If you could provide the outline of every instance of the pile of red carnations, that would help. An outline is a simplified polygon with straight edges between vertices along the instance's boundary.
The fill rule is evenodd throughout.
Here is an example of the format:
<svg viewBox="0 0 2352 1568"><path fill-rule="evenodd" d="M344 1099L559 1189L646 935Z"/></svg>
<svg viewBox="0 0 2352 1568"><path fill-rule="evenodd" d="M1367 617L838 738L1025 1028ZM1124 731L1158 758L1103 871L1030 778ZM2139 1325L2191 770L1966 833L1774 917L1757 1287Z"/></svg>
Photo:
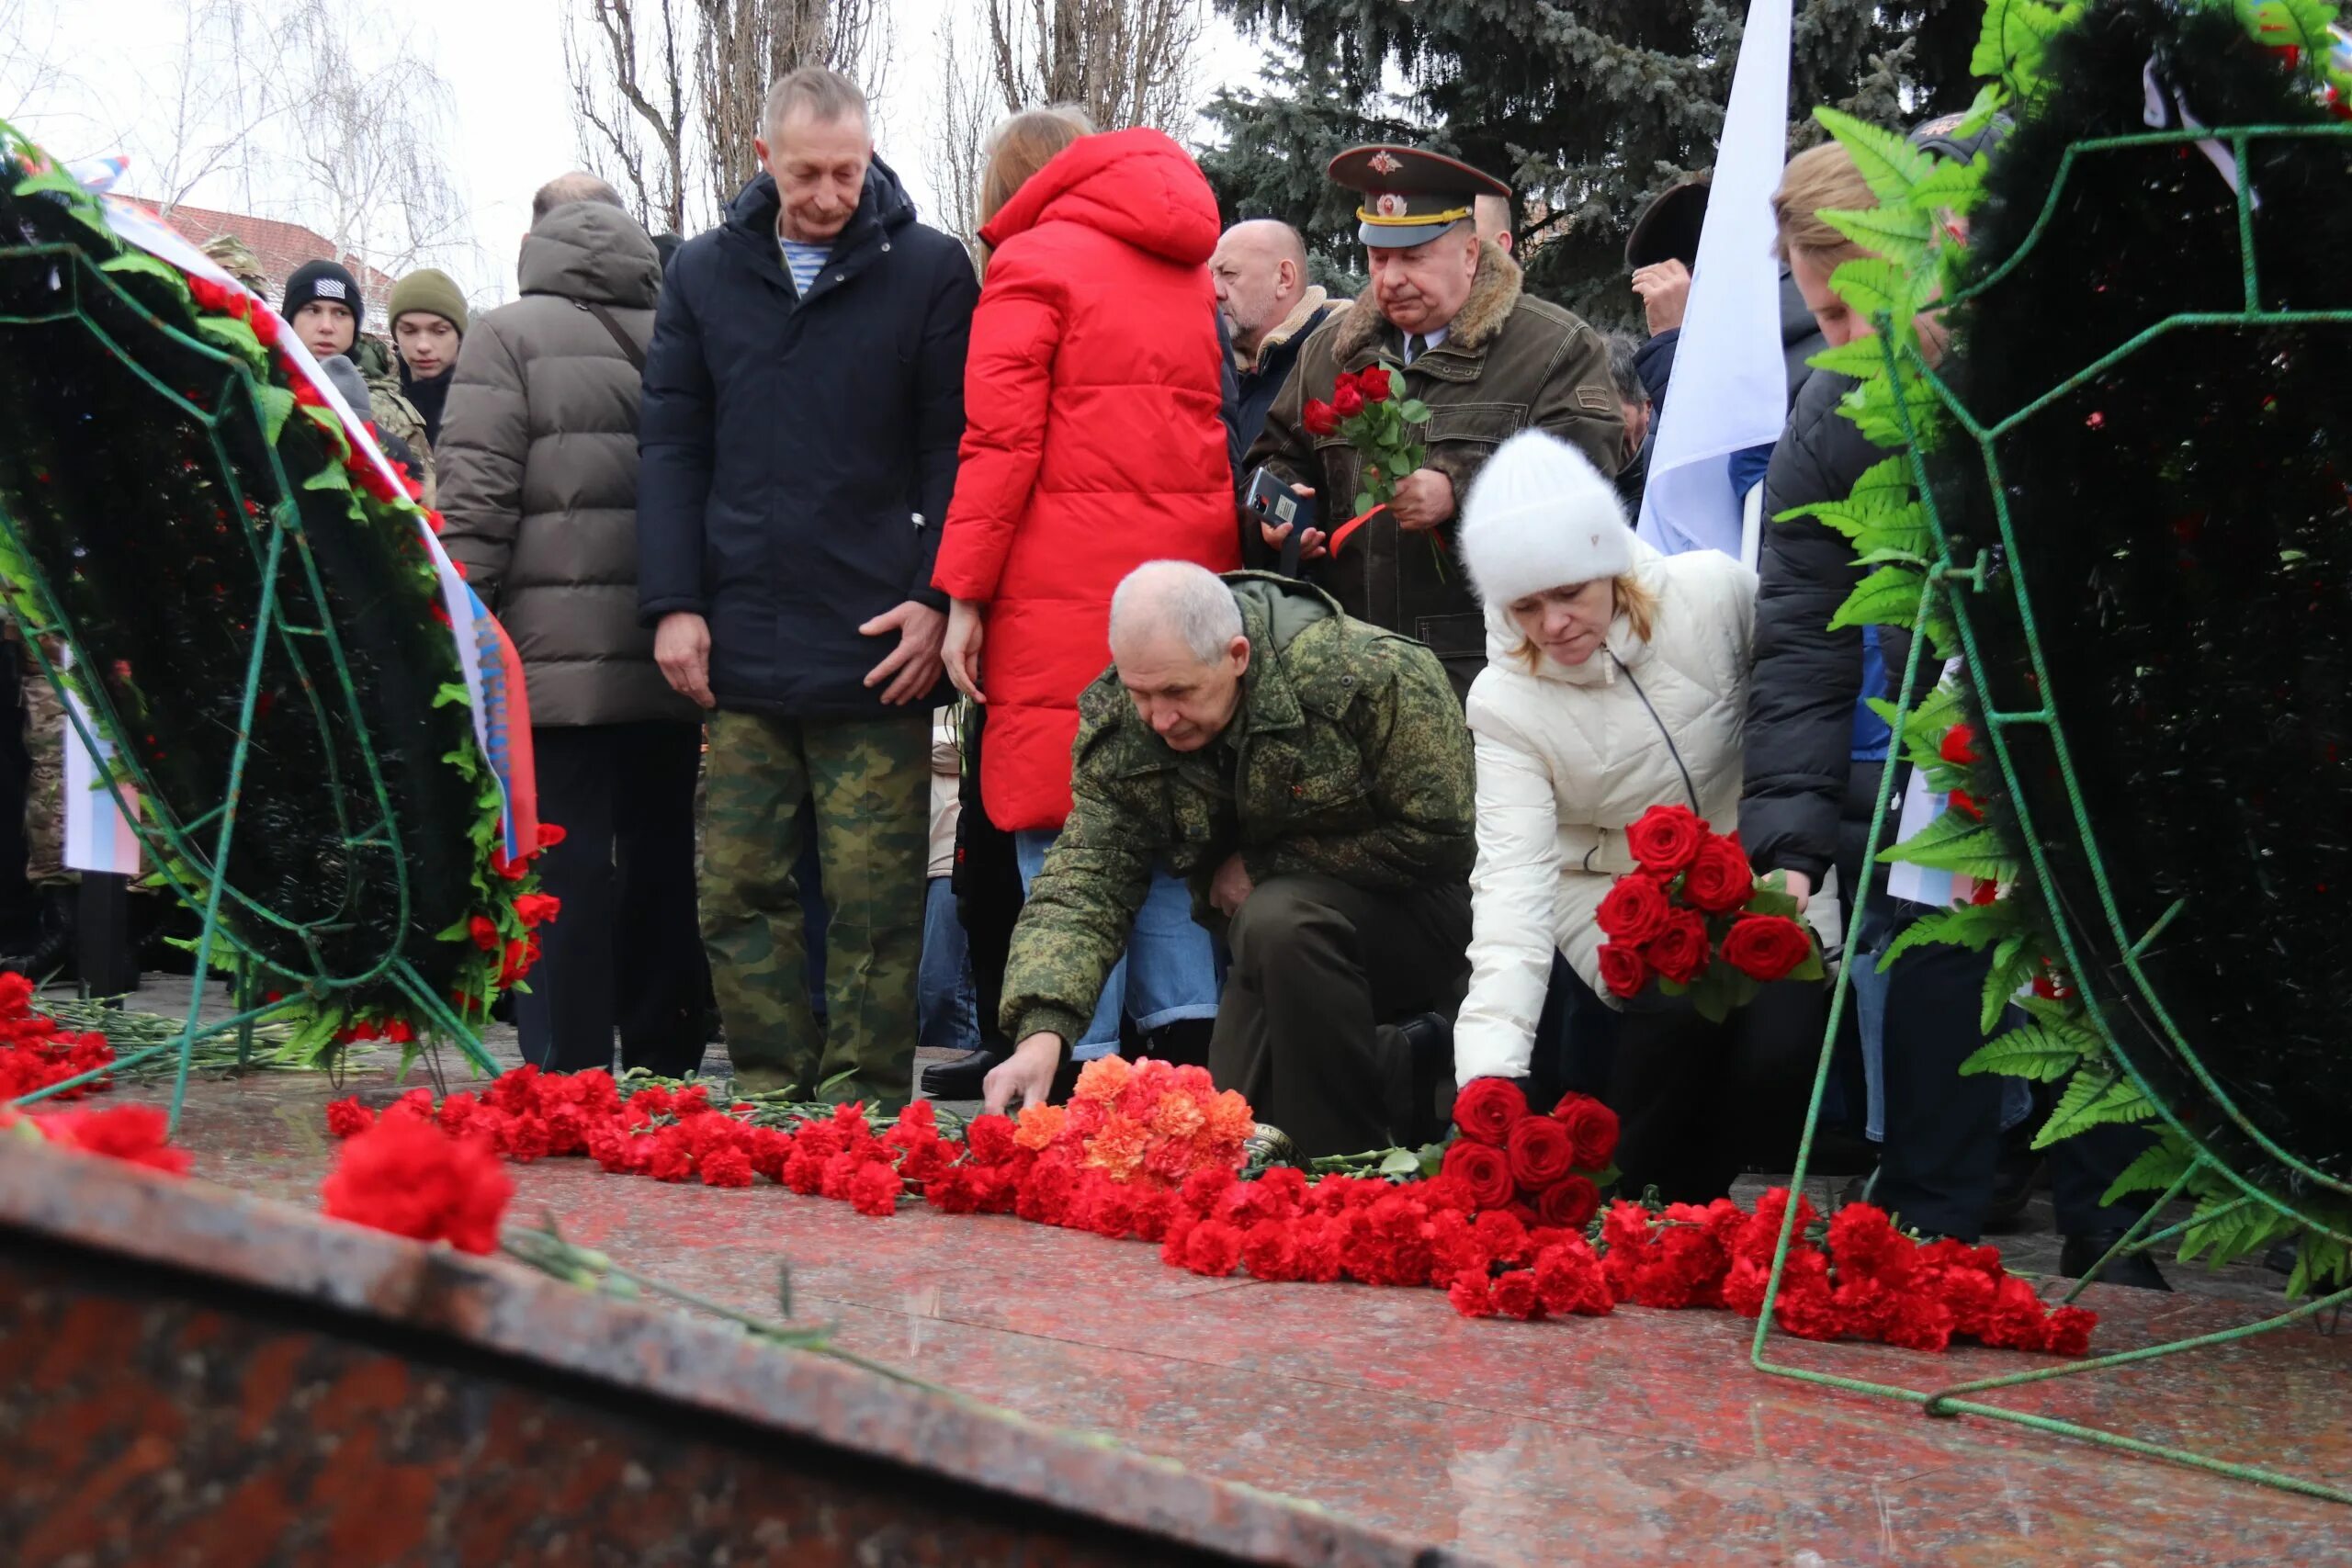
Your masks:
<svg viewBox="0 0 2352 1568"><path fill-rule="evenodd" d="M1804 1338L1871 1340L1909 1349L1941 1350L1957 1336L1999 1348L2079 1355L2086 1352L2097 1314L2077 1307L2046 1308L2030 1282L2007 1274L1996 1249L1944 1239L1923 1244L1897 1231L1883 1210L1861 1202L1840 1207L1823 1233L1808 1202L1798 1199L1797 1230L1775 1301L1775 1321L1783 1330ZM1614 1203L1601 1223L1602 1267L1614 1299L1654 1307L1723 1307L1753 1318L1760 1310L1791 1194L1774 1188L1748 1213L1724 1198L1707 1205L1673 1204L1656 1213L1631 1203Z"/></svg>
<svg viewBox="0 0 2352 1568"><path fill-rule="evenodd" d="M0 974L0 1102L10 1100L111 1065L115 1053L101 1034L63 1032L51 1019L32 1010L34 987L22 974ZM69 1099L110 1088L110 1078L102 1077L63 1091L51 1098Z"/></svg>
<svg viewBox="0 0 2352 1568"><path fill-rule="evenodd" d="M486 1252L511 1190L494 1158L593 1157L607 1171L729 1188L765 1180L885 1216L912 1195L945 1214L993 1213L1159 1246L1166 1263L1214 1277L1437 1288L1469 1316L1603 1315L1621 1303L1758 1312L1788 1194L1769 1193L1752 1213L1727 1201L1655 1212L1620 1201L1592 1227L1618 1135L1613 1113L1579 1094L1538 1115L1509 1082L1474 1082L1456 1103L1456 1134L1432 1177L1403 1181L1275 1168L1247 1180L1238 1174L1250 1112L1238 1097L1214 1092L1200 1069L1106 1060L1090 1066L1071 1106L974 1118L950 1137L922 1100L879 1127L854 1104L774 1127L751 1102L719 1107L703 1086L626 1088L603 1070L559 1076L526 1066L435 1105L429 1090L413 1090L379 1115L347 1099L327 1108L330 1130L349 1142L324 1194L329 1214ZM1776 1321L1792 1334L1939 1349L1956 1335L2007 1348L2080 1353L2096 1316L2073 1307L2046 1313L2030 1283L2005 1275L1995 1249L1903 1237L1878 1209L1849 1204L1823 1234L1804 1207L1776 1306Z"/></svg>

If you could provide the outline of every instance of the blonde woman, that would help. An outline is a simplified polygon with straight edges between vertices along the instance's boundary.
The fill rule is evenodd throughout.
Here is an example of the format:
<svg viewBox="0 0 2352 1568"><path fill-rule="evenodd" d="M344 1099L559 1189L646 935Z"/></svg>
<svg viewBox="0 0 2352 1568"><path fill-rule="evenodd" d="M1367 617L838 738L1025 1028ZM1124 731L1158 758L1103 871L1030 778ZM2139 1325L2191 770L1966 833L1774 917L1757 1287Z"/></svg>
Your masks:
<svg viewBox="0 0 2352 1568"><path fill-rule="evenodd" d="M1486 610L1489 658L1466 703L1476 753L1478 860L1473 876L1473 978L1455 1029L1456 1079L1527 1077L1555 950L1591 993L1602 996L1596 910L1617 877L1634 870L1623 830L1655 805L1685 806L1723 834L1736 829L1756 578L1736 559L1711 551L1664 557L1634 538L1611 486L1577 449L1533 431L1501 446L1471 490L1461 548ZM1636 998L1622 1021L1608 1100L1622 1120L1618 1159L1628 1193L1654 1186L1671 1201L1723 1196L1760 1133L1782 1133L1803 1111L1801 1062L1818 1043L1818 987L1778 984L1724 1023L1709 1022L1679 1000Z"/></svg>

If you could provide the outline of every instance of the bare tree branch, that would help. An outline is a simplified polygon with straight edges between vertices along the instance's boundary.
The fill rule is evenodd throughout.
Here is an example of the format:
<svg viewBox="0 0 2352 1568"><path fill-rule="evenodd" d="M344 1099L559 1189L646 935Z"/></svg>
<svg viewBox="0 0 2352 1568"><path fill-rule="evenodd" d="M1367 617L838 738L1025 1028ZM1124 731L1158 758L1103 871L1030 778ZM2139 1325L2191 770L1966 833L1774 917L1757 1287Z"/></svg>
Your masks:
<svg viewBox="0 0 2352 1568"><path fill-rule="evenodd" d="M775 82L803 65L825 65L857 80L870 100L881 96L893 51L885 0L695 0L697 21L695 72L708 197L721 211L757 168L754 147L766 92Z"/></svg>
<svg viewBox="0 0 2352 1568"><path fill-rule="evenodd" d="M572 93L574 119L586 164L632 195L639 219L650 229L684 232L686 225L685 137L693 106L693 85L685 78L680 36L680 22L692 23L687 0L642 0L650 12L641 11L639 0L576 0L577 8L567 16L564 40L565 73Z"/></svg>
<svg viewBox="0 0 2352 1568"><path fill-rule="evenodd" d="M987 141L992 120L991 62L988 58L966 59L959 48L953 17L943 19L938 45L942 74L932 100L931 134L925 160L931 185L945 209L932 217L978 255L977 216Z"/></svg>
<svg viewBox="0 0 2352 1568"><path fill-rule="evenodd" d="M1007 113L1041 104L1068 104L1080 108L1102 130L1145 125L1173 131L1188 127L1193 116L1193 64L1203 22L1200 0L985 0L994 89Z"/></svg>

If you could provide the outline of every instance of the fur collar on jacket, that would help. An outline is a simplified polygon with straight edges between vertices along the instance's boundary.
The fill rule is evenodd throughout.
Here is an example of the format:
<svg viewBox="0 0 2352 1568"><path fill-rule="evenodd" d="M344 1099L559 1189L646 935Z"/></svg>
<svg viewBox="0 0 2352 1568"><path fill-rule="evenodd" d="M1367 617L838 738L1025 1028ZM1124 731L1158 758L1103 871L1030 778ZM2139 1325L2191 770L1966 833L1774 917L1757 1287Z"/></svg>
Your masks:
<svg viewBox="0 0 2352 1568"><path fill-rule="evenodd" d="M1441 349L1480 353L1486 348L1508 319L1521 295L1521 271L1515 262L1491 242L1481 241L1477 265L1466 300L1448 324L1448 335ZM1392 328L1381 310L1369 287L1353 303L1340 326L1333 344L1337 362L1343 368Z"/></svg>
<svg viewBox="0 0 2352 1568"><path fill-rule="evenodd" d="M1238 367L1244 374L1263 371L1267 357L1303 332L1310 321L1328 305L1337 308L1346 307L1348 301L1332 299L1321 286L1310 286L1288 315L1278 324L1266 332L1254 354L1235 353Z"/></svg>

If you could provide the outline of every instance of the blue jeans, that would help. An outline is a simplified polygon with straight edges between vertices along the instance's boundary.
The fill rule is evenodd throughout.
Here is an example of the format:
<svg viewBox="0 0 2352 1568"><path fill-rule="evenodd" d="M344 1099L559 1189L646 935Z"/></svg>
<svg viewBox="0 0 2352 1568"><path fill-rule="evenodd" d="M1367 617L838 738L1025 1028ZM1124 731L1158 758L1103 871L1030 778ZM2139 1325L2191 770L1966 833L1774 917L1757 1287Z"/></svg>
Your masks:
<svg viewBox="0 0 2352 1568"><path fill-rule="evenodd" d="M1191 918L1191 892L1182 881L1155 867L1144 904L1136 915L1125 953L1108 975L1084 1040L1073 1043L1072 1059L1082 1061L1114 1053L1118 1045L1123 1011L1146 1032L1182 1020L1214 1018L1217 1010L1219 968L1214 938ZM1014 833L1015 853L1025 894L1042 870L1046 852L1057 833L1028 829Z"/></svg>
<svg viewBox="0 0 2352 1568"><path fill-rule="evenodd" d="M968 1052L979 1046L976 991L966 933L958 919L952 877L939 876L929 879L917 991L919 1027L918 1043L921 1046Z"/></svg>

